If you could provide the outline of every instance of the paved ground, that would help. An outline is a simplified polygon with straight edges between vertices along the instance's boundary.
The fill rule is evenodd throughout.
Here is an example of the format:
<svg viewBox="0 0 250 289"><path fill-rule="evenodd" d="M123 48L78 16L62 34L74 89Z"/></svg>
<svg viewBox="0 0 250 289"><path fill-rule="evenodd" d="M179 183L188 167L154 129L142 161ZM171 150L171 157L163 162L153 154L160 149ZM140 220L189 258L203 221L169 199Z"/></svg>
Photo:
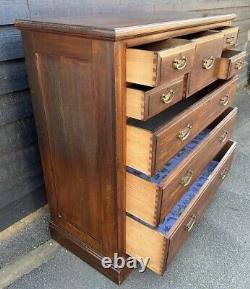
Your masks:
<svg viewBox="0 0 250 289"><path fill-rule="evenodd" d="M206 211L203 217L182 249L167 273L161 278L148 270L143 274L134 271L123 284L121 288L135 288L193 289L250 289L250 283L250 176L249 172L250 168L250 91L245 90L238 93L236 104L240 110L239 117L235 134L235 138L238 142L238 148L235 161L230 175L220 188L214 200ZM7 288L11 289L51 289L114 288L118 287L65 249L60 248L51 260L24 276Z"/></svg>
<svg viewBox="0 0 250 289"><path fill-rule="evenodd" d="M48 228L49 216L47 208L42 210L38 217L24 224L21 229L17 228L13 230L7 234L6 238L0 238L0 269L7 265L11 264L13 262L19 257L23 256L32 250L38 247L45 242L50 239L49 231Z"/></svg>

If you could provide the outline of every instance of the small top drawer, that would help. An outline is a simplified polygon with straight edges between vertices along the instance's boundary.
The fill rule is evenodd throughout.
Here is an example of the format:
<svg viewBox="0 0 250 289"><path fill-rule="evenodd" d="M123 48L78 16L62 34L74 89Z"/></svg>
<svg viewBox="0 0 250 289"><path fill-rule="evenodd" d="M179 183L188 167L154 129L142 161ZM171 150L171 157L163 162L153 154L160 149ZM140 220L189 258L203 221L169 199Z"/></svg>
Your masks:
<svg viewBox="0 0 250 289"><path fill-rule="evenodd" d="M146 120L151 117L157 114L178 102L182 100L184 95L184 76L183 76L173 81L164 84L152 89L148 89L144 86L135 85L127 88L126 95L127 110L126 112L127 116L140 120Z"/></svg>
<svg viewBox="0 0 250 289"><path fill-rule="evenodd" d="M227 50L223 52L219 63L218 70L218 78L221 79L228 79L234 76L235 75L239 74L244 67L245 65L246 53L245 51Z"/></svg>
<svg viewBox="0 0 250 289"><path fill-rule="evenodd" d="M159 171L153 176L149 177L144 174L130 168L127 169L126 182L126 211L132 215L153 227L157 226L173 208L183 195L189 188L202 171L223 147L228 140L232 135L234 125L236 120L237 108L228 108L225 112L220 115L214 122L197 136L184 148L173 157L169 162L164 165L163 169Z"/></svg>
<svg viewBox="0 0 250 289"><path fill-rule="evenodd" d="M226 28L221 29L217 30L220 31L224 33L223 45L223 49L229 49L233 47L237 43L237 39L239 28L239 27L228 27Z"/></svg>
<svg viewBox="0 0 250 289"><path fill-rule="evenodd" d="M189 96L196 92L217 79L217 73L218 60L222 53L224 35L222 32L210 31L203 32L189 35L182 37L193 41L196 45L195 58L190 76L188 88L188 96Z"/></svg>
<svg viewBox="0 0 250 289"><path fill-rule="evenodd" d="M173 80L191 71L194 58L195 46L196 44L184 39L169 39L162 41L148 44L132 48L127 49L126 58L126 68L127 82L139 84L154 87L159 85L167 81L168 82Z"/></svg>

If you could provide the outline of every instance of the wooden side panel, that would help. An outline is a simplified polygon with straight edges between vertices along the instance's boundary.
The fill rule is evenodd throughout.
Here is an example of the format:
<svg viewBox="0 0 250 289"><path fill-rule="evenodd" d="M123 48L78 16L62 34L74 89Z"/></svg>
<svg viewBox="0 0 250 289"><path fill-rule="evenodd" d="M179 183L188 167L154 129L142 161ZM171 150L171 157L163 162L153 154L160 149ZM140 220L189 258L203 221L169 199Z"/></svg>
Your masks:
<svg viewBox="0 0 250 289"><path fill-rule="evenodd" d="M113 43L101 41L83 40L79 42L74 41L75 46L70 56L70 50L58 48L66 40L64 35L61 42L56 35L51 41L51 46L44 49L45 42L43 37L36 33L24 32L25 45L28 62L29 76L32 87L32 96L39 137L40 146L46 185L49 197L53 221L69 234L85 243L105 255L112 256L117 249L117 222L115 161L116 155L115 131L114 70L113 56L114 50ZM84 52L84 44L87 51L91 47L91 51ZM71 36L68 41L72 40Z"/></svg>
<svg viewBox="0 0 250 289"><path fill-rule="evenodd" d="M155 86L156 82L157 59L157 54L154 54L154 52L144 50L136 49L127 49L126 54L126 78L127 82L135 83L140 84L151 86Z"/></svg>
<svg viewBox="0 0 250 289"><path fill-rule="evenodd" d="M157 218L161 201L161 197L159 196L160 192L158 190L156 185L134 175L127 172L126 179L126 211L131 214L141 219L149 224L153 226L157 226Z"/></svg>
<svg viewBox="0 0 250 289"><path fill-rule="evenodd" d="M145 93L142 91L137 89L127 88L126 91L126 101L127 111L126 113L128 117L130 117L141 120L144 119L145 114L144 103L146 100Z"/></svg>
<svg viewBox="0 0 250 289"><path fill-rule="evenodd" d="M98 118L96 118L95 105L91 96L93 93L91 85L91 64L72 58L39 54L37 57L37 67L39 75L40 85L43 92L43 101L47 117L47 127L51 148L51 156L55 173L56 195L58 207L58 217L78 228L86 232L96 239L100 237L100 227L94 218L101 217L98 206L101 202L100 195L96 193L99 189L98 178L97 172L99 171L98 163L98 159L95 154L98 149L98 131L95 129L89 130L89 123L86 118L91 119L93 126L97 127Z"/></svg>
<svg viewBox="0 0 250 289"><path fill-rule="evenodd" d="M141 257L144 259L149 256L150 260L148 264L148 268L159 274L163 274L165 267L165 256L168 244L168 240L164 236L127 216L126 219L126 253L131 256L135 257L137 259Z"/></svg>
<svg viewBox="0 0 250 289"><path fill-rule="evenodd" d="M134 168L145 173L146 174L151 174L152 158L152 133L148 131L142 129L127 125L127 146L126 151L127 149L126 162L127 166Z"/></svg>

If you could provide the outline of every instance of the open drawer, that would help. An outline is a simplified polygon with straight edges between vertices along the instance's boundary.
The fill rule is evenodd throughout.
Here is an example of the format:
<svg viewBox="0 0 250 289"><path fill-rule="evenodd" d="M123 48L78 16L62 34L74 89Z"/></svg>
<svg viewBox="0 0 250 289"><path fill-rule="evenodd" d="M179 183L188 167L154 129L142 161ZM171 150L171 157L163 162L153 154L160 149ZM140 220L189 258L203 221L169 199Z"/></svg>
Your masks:
<svg viewBox="0 0 250 289"><path fill-rule="evenodd" d="M206 32L201 32L181 37L196 43L195 57L192 70L190 76L189 80L187 96L189 96L196 92L217 79L217 73L216 75L217 70L218 60L220 58L223 48L223 44L224 34L223 32L209 31L204 31Z"/></svg>
<svg viewBox="0 0 250 289"><path fill-rule="evenodd" d="M140 120L146 120L151 117L170 107L183 99L184 91L184 75L172 81L152 89L148 89L148 87L135 85L127 88L126 96L127 110L127 116Z"/></svg>
<svg viewBox="0 0 250 289"><path fill-rule="evenodd" d="M222 54L219 64L218 69L218 78L223 79L228 79L235 75L239 74L245 65L246 56L246 52L244 51L229 50L225 50Z"/></svg>
<svg viewBox="0 0 250 289"><path fill-rule="evenodd" d="M204 130L195 138L181 151L170 160L163 168L163 169L150 178L142 173L129 168L126 176L126 211L130 214L142 220L153 227L157 226L171 210L208 164L218 153L232 135L233 130L236 119L237 108L229 108L223 113L208 127Z"/></svg>
<svg viewBox="0 0 250 289"><path fill-rule="evenodd" d="M219 80L197 94L173 106L167 110L145 122L138 121L133 119L129 119L127 125L127 142L126 165L132 168L151 176L163 168L166 163L184 147L197 135L211 123L224 111L232 104L234 93L235 95L237 77L226 81Z"/></svg>
<svg viewBox="0 0 250 289"><path fill-rule="evenodd" d="M148 266L150 269L159 274L163 274L167 267L173 259L184 242L201 216L204 210L221 183L225 178L229 171L232 162L236 144L230 140L215 158L207 167L196 181L160 225L155 229L153 229L127 215L126 220L126 252L127 254L136 258L141 258L149 257L150 259Z"/></svg>
<svg viewBox="0 0 250 289"><path fill-rule="evenodd" d="M127 82L139 84L154 87L159 85L165 82L169 82L191 71L194 58L195 44L185 39L175 39L173 38L132 48L128 48L126 52L126 78Z"/></svg>

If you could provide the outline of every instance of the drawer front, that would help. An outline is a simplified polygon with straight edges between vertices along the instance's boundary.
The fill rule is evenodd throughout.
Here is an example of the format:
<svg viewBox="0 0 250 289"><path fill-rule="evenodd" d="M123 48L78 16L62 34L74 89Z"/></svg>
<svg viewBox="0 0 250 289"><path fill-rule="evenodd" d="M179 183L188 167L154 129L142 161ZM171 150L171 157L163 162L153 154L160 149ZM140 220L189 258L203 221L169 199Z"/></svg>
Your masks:
<svg viewBox="0 0 250 289"><path fill-rule="evenodd" d="M198 177L203 170L208 164L217 154L231 137L236 120L237 108L233 108L210 133L197 150L193 151L174 172L167 178L165 183L163 183L163 191L161 204L160 221L162 221L192 184Z"/></svg>
<svg viewBox="0 0 250 289"><path fill-rule="evenodd" d="M191 71L193 63L195 50L195 44L187 40L173 38L147 45L143 47L131 48L127 49L126 56L126 76L127 82L139 84L152 87L158 86L164 83L168 83Z"/></svg>
<svg viewBox="0 0 250 289"><path fill-rule="evenodd" d="M226 50L228 51L224 51L221 57L218 69L218 78L223 79L228 79L240 73L243 68L244 68L246 59L246 52L244 51Z"/></svg>
<svg viewBox="0 0 250 289"><path fill-rule="evenodd" d="M217 79L217 74L218 60L221 56L223 44L223 37L224 37L223 33L218 33L215 35L211 35L207 38L205 37L204 41L197 41L195 59L189 81L189 87L188 94L189 96Z"/></svg>
<svg viewBox="0 0 250 289"><path fill-rule="evenodd" d="M239 53L238 57L231 60L230 61L228 71L228 78L230 78L234 76L235 75L239 74L244 67L246 62L245 63L246 57L246 52L243 52Z"/></svg>
<svg viewBox="0 0 250 289"><path fill-rule="evenodd" d="M171 81L191 71L192 69L194 60L195 52L194 46L189 46L186 48L183 46L175 51L170 53L167 51L159 53L159 72L157 76L157 84L163 83L167 81Z"/></svg>
<svg viewBox="0 0 250 289"><path fill-rule="evenodd" d="M148 99L148 115L147 119L157 114L178 102L182 100L184 91L184 77L182 77L168 85L163 85L152 90L147 93L146 92Z"/></svg>
<svg viewBox="0 0 250 289"><path fill-rule="evenodd" d="M171 122L169 125L156 133L156 151L154 172L160 170L168 160L178 152L199 133L211 123L225 110L232 104L234 94L235 94L237 78L234 78L220 87L215 91L213 92L198 104L194 105L183 114L179 116L176 120Z"/></svg>
<svg viewBox="0 0 250 289"><path fill-rule="evenodd" d="M237 39L239 28L237 27L231 27L233 28L228 28L221 31L224 32L223 47L223 49L228 49L233 47L237 43Z"/></svg>
<svg viewBox="0 0 250 289"><path fill-rule="evenodd" d="M161 86L152 89L146 90L141 90L137 88L129 87L126 92L127 104L127 116L140 120L146 120L182 100L184 92L184 77L181 77L170 83L161 85Z"/></svg>
<svg viewBox="0 0 250 289"><path fill-rule="evenodd" d="M215 193L219 186L225 178L231 166L235 149L235 143L232 142L228 144L229 148L226 152L224 156L210 177L207 185L193 201L190 205L188 210L180 217L175 226L169 233L169 241L170 239L167 261L167 266L171 262L179 250L183 243L187 238L195 224L200 218L204 210L207 206L211 199Z"/></svg>

